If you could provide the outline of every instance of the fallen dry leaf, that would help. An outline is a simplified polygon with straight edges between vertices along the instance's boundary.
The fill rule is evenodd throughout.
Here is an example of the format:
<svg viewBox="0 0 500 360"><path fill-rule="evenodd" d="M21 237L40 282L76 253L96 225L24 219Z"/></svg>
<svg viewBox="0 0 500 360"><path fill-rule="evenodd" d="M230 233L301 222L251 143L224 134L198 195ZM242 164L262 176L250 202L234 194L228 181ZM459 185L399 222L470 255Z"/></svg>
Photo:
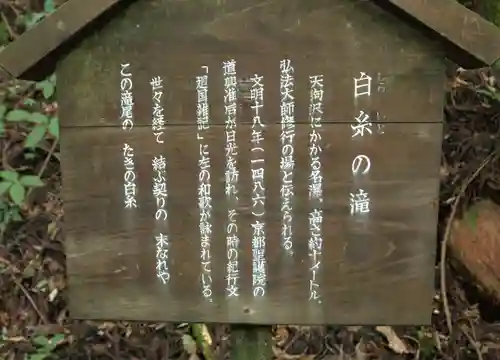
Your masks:
<svg viewBox="0 0 500 360"><path fill-rule="evenodd" d="M280 347L285 345L290 335L288 330L286 326L284 326L278 325L276 328L274 338L273 338L276 343L276 345Z"/></svg>
<svg viewBox="0 0 500 360"><path fill-rule="evenodd" d="M404 343L390 326L378 326L377 325L376 330L385 336L388 341L388 345L395 353L400 354L406 354L410 353L405 343Z"/></svg>
<svg viewBox="0 0 500 360"><path fill-rule="evenodd" d="M188 334L184 334L182 337L182 339L183 347L187 354L191 355L189 356L196 355L197 349L197 345L193 337Z"/></svg>
<svg viewBox="0 0 500 360"><path fill-rule="evenodd" d="M272 347L272 348L274 355L275 356L277 360L313 360L315 357L315 355L300 354L294 355L286 353L286 351L275 346Z"/></svg>
<svg viewBox="0 0 500 360"><path fill-rule="evenodd" d="M347 326L346 328L348 331L356 333L357 332L361 329L362 329L362 326Z"/></svg>

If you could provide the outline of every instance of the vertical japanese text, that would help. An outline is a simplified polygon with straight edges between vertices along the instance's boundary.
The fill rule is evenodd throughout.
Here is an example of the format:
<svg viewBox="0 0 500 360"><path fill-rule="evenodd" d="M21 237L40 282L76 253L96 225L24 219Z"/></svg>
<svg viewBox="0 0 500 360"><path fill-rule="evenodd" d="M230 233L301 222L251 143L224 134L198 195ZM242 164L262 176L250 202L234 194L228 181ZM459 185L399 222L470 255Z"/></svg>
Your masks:
<svg viewBox="0 0 500 360"><path fill-rule="evenodd" d="M370 201L369 194L364 189L360 188L355 192L350 194L350 211L351 215L357 214L370 213ZM352 138L361 137L361 138L366 135L372 135L372 123L368 114L361 110L359 114L355 119L355 123L351 127L353 131ZM372 78L364 72L360 72L359 78L354 78L354 95L355 99L361 96L371 96L371 92ZM352 169L352 174L356 176L357 174L367 175L371 167L371 162L368 156L364 155L357 155L354 159L351 165Z"/></svg>
<svg viewBox="0 0 500 360"><path fill-rule="evenodd" d="M202 295L206 299L212 303L212 270L211 263L212 259L211 252L212 226L211 218L212 214L211 181L211 168L209 148L208 144L205 138L206 134L210 127L209 122L208 85L208 67L204 66L205 74L196 77L197 103L197 138L199 142L199 158L198 162L199 172L198 196L199 220L199 227L201 246L200 260L202 269L201 277Z"/></svg>
<svg viewBox="0 0 500 360"><path fill-rule="evenodd" d="M322 227L323 213L322 209L323 197L323 182L321 156L321 136L319 130L322 126L323 112L323 104L324 90L323 75L315 75L309 77L310 87L310 94L309 117L310 122L309 145L310 165L309 188L309 199L312 205L312 209L309 214L309 227L310 235L308 247L311 264L310 270L311 276L309 282L309 300L321 301L320 287L318 279L318 274L321 268L323 243L322 232Z"/></svg>
<svg viewBox="0 0 500 360"><path fill-rule="evenodd" d="M132 74L129 68L131 64L121 64L121 79L120 83L121 95L121 111L120 118L122 122L122 130L127 131L132 130L134 125L133 118L133 99L132 88L133 90ZM136 176L134 160L134 150L128 143L124 143L123 149L124 177L124 207L129 209L138 207L136 198L137 194Z"/></svg>
<svg viewBox="0 0 500 360"><path fill-rule="evenodd" d="M281 132L280 136L281 148L281 158L280 162L281 180L281 187L280 191L281 199L282 225L281 235L282 241L282 246L288 253L292 252L293 243L292 241L293 235L292 231L293 205L294 190L293 185L294 157L295 119L294 78L294 69L289 59L285 59L280 62L280 93Z"/></svg>
<svg viewBox="0 0 500 360"><path fill-rule="evenodd" d="M234 297L239 296L239 244L240 240L238 235L237 214L238 190L237 186L238 182L239 172L237 165L238 148L236 140L237 101L238 89L238 84L236 74L236 61L233 59L223 62L222 66L224 81L224 105L226 118L225 121L225 133L226 137L225 154L226 158L225 181L225 192L228 202L228 221L226 231L227 264L226 293L228 297Z"/></svg>
<svg viewBox="0 0 500 360"><path fill-rule="evenodd" d="M265 223L262 218L265 213L265 188L264 181L265 165L263 141L263 131L264 126L261 119L264 102L264 92L263 77L256 74L251 78L252 84L250 90L250 95L252 103L251 107L254 111L251 139L252 145L251 151L252 153L251 166L252 182L253 186L252 195L252 213L255 219L252 225L252 248L253 260L252 265L253 275L252 280L254 296L264 296L266 292L266 285L267 281L265 252L266 248L266 238Z"/></svg>

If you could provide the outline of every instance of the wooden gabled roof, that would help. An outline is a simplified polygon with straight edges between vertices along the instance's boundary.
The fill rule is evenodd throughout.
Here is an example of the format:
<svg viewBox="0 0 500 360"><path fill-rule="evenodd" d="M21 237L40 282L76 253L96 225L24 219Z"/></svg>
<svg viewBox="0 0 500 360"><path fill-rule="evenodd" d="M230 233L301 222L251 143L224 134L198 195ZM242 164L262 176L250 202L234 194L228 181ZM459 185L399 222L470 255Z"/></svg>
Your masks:
<svg viewBox="0 0 500 360"><path fill-rule="evenodd" d="M123 7L138 0L68 0L65 4L38 24L35 28L27 32L5 48L0 54L0 77L30 78L43 76L36 70L42 68L41 73L47 73L52 71L58 58L66 51L71 50L71 44L85 36L85 31L96 27L90 25L105 19L99 24L104 26L114 14ZM442 42L450 59L465 67L490 65L500 58L500 29L460 4L455 0L356 0L360 1L371 1L400 17L404 21L418 27L429 36Z"/></svg>

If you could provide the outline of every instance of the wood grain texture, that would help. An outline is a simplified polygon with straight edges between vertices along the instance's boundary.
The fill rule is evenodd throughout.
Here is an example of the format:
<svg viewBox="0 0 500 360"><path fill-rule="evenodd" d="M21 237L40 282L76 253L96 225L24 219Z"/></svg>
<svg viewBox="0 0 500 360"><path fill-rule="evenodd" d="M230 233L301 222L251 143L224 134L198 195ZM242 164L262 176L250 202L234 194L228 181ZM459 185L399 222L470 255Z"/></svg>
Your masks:
<svg viewBox="0 0 500 360"><path fill-rule="evenodd" d="M384 117L373 121L388 122L440 122L442 115L444 73L443 55L433 43L395 17L368 1L334 0L292 0L256 1L250 0L214 1L164 1L137 2L96 35L85 40L81 47L70 54L58 67L58 90L66 96L60 99L62 127L83 126L118 126L120 63L130 63L133 74L136 124L146 125L150 123L151 96L150 81L153 76L162 76L166 83L164 96L165 118L170 123L185 124L194 123L195 77L200 74L203 64L209 67L209 91L213 123L223 123L221 61L233 58L237 61L238 78L248 77L256 73L264 76L266 106L264 110L263 122L279 123L279 61L288 56L295 66L297 121L307 122L308 75L323 74L325 78L325 122L353 122L353 79L362 71L373 77L375 87L378 74L385 78L387 93L373 96L370 104L364 104L367 111L383 112ZM238 121L249 122L248 117L243 113Z"/></svg>
<svg viewBox="0 0 500 360"><path fill-rule="evenodd" d="M118 3L120 0L89 0L84 3L78 0L70 0L63 4L52 14L38 24L32 31L28 31L20 37L3 49L0 58L0 65L13 76L17 78L34 66L72 37L79 31L106 11Z"/></svg>
<svg viewBox="0 0 500 360"><path fill-rule="evenodd" d="M223 180L224 168L224 128L216 125L209 131L208 143L212 153L213 240L212 247L215 298L211 305L203 299L199 284L200 268L199 214L197 206L198 145L195 126L169 126L163 146L155 143L149 128L137 128L125 136L119 128L64 129L61 137L68 267L72 317L164 321L196 321L267 324L284 323L390 323L395 324L428 323L431 312L436 213L433 201L437 199L439 158L435 151L440 147L441 124L384 124L383 134L351 139L352 130L348 124L329 124L321 128L324 187L324 261L320 280L325 303L312 305L308 298L309 261L307 255L309 201L307 190L309 171L308 138L309 126L297 124L294 214L294 241L296 252L293 258L285 257L280 242L281 213L280 209L279 142L280 124L267 127L265 135L267 254L269 290L266 296L259 299L251 296L251 195L249 126L241 125L238 130L240 182L240 201L238 205L241 249L242 294L236 299L223 297L226 256L224 226L227 214ZM171 282L167 285L160 284L155 276L155 253L154 230L158 225L154 218L156 206L152 191L152 157L159 154L167 157L169 196L168 204L171 245ZM135 161L138 178L138 199L140 210L123 209L123 168L122 149L124 141L137 149ZM369 192L372 203L371 213L363 218L349 215L349 193L359 187ZM370 173L361 180L352 181L351 161L358 154L367 154L373 163Z"/></svg>
<svg viewBox="0 0 500 360"><path fill-rule="evenodd" d="M473 11L468 9L459 2L452 0L442 0L438 2L426 0L384 0L381 2L389 2L410 15L429 28L440 36L479 60L482 65L492 65L496 60L500 58L500 31L495 24L489 22Z"/></svg>
<svg viewBox="0 0 500 360"><path fill-rule="evenodd" d="M59 100L62 129L61 144L71 316L78 318L271 324L429 324L432 309L434 257L441 140L444 74L443 55L433 42L369 1L333 0L255 0L195 1L156 0L136 2L96 35L88 38L58 66L58 92L65 95ZM224 134L222 61L235 58L239 80L257 73L264 76L265 155L267 294L261 298L252 297L252 263L250 145L251 111L241 96L238 103L237 130L239 182L238 223L240 230L240 297L231 299L224 296L227 257L225 233L228 205L224 193ZM323 303L309 301L310 260L308 254L310 204L307 190L309 173L308 135L309 75L325 75L324 116L321 137L324 186L323 217L323 264L319 277ZM196 104L195 77L201 74L201 66L208 66L209 77L210 129L206 134L211 160L213 212L212 268L214 293L211 304L204 299L200 288L200 241L197 191L199 145L196 139ZM288 256L281 248L279 62L284 58L290 58L295 69L295 107L296 124L293 214L294 256ZM152 193L152 158L161 154L167 158L169 258L171 281L163 286L155 276L155 234L166 225L155 220L156 201ZM120 66L130 62L134 84L134 129L124 134L120 125ZM122 148L125 141L135 149L139 209L124 210ZM152 91L149 83L154 76L164 77L163 105L167 125L163 145L157 144L151 131ZM372 209L368 215L352 217L349 212L349 195L361 188L369 193ZM353 78L364 72L374 79L371 99L353 99ZM352 138L351 125L361 110L370 113L374 131L371 136ZM353 177L351 170L352 159L360 154L369 156L373 167L363 178Z"/></svg>

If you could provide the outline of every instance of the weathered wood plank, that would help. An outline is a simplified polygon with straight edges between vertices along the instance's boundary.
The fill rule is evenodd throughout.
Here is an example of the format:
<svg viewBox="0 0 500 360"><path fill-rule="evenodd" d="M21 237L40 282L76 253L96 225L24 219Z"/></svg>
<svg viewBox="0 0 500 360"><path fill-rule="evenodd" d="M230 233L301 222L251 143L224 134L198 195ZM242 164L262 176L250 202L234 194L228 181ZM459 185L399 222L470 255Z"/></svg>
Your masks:
<svg viewBox="0 0 500 360"><path fill-rule="evenodd" d="M420 0L384 0L380 3L388 2L396 6L429 28L434 32L475 58L483 65L492 65L494 61L500 58L500 31L495 25L489 22L476 13L468 9L457 1L453 0L442 0L438 1Z"/></svg>
<svg viewBox="0 0 500 360"><path fill-rule="evenodd" d="M391 122L439 122L442 116L444 72L443 55L431 42L393 16L368 1L334 0L311 0L307 2L296 0L257 1L243 0L224 1L220 6L214 1L164 1L140 2L132 6L96 35L89 38L63 61L58 68L58 90L66 95L60 99L62 126L118 126L119 105L120 63L130 63L133 74L136 124L149 125L151 116L151 89L149 83L154 76L163 76L165 83L164 97L165 119L171 123L186 124L195 122L195 77L202 73L202 66L208 66L211 115L214 123L223 123L223 80L221 76L222 61L234 58L237 62L237 76L241 79L257 73L264 76L266 106L262 120L270 123L279 122L279 61L286 57L291 59L296 70L296 89L297 121L306 122L309 97L307 80L310 75L323 74L325 78L325 122L353 122L353 78L364 72L373 77L374 87L378 87L378 75L385 79L386 93L372 96L371 103L365 110L383 112L385 117L374 121ZM242 121L248 121L242 113Z"/></svg>
<svg viewBox="0 0 500 360"><path fill-rule="evenodd" d="M71 0L62 5L57 11L50 15L40 23L33 29L24 34L18 39L2 50L0 61L0 65L14 77L19 77L28 70L70 38L92 21L119 2L119 0L88 0L84 2L77 0Z"/></svg>
<svg viewBox="0 0 500 360"><path fill-rule="evenodd" d="M425 0L416 1L398 0L353 0L349 2L316 0L305 3L295 2L262 1L257 3L248 0L218 1L187 1L163 0L166 10L165 15L170 16L168 23L172 25L170 33L187 30L191 31L192 27L186 22L186 18L196 21L207 21L210 29L227 38L235 37L248 38L250 33L255 32L259 34L265 33L268 27L258 26L270 20L274 23L285 22L286 30L299 26L300 22L294 23L294 16L287 16L296 10L308 15L321 7L320 11L328 17L327 8L338 10L348 4L359 9L366 9L374 16L369 20L380 21L380 12L374 11L372 2L384 5L391 4L397 13L405 13L417 20L416 25L429 27L434 38L465 50L466 54L480 61L481 65L490 64L499 57L499 48L491 45L497 43L500 31L479 16L452 0L441 1L438 7ZM82 8L80 1L74 0L68 2L45 20L33 31L27 32L5 49L0 56L0 64L14 77L29 76L26 71L33 70L33 66L46 62L50 55L52 61L57 62L65 52L61 51L64 44L76 34L99 17L111 20L116 14L105 13L115 4L125 5L132 2L127 0L87 1ZM258 14L261 23L255 23L251 27L245 20L246 13ZM221 18L229 18L233 29L239 31L227 31ZM157 2L149 2L142 10L161 7ZM448 21L442 22L442 14L446 14ZM400 15L399 21L409 21ZM42 69L42 73L46 73L47 69ZM285 8L283 4L291 4ZM245 27L239 26L245 22ZM264 41L269 39L263 36Z"/></svg>
<svg viewBox="0 0 500 360"><path fill-rule="evenodd" d="M152 100L151 79L159 74L164 78L163 99L164 114L167 124L196 124L196 76L204 74L200 65L208 65L209 77L208 93L209 99L211 123L216 124L223 124L225 119L223 79L221 65L228 58L221 55L177 57L173 56L166 62L153 63L161 66L151 65L145 70L140 63L132 63L135 125L151 125ZM364 110L372 114L371 121L379 123L396 122L441 122L442 114L444 73L434 74L426 74L421 70L415 70L401 74L376 72L369 74L373 79L372 85L373 91L370 102L365 104ZM359 78L362 67L348 69L337 67L334 60L323 57L311 58L299 57L296 61L292 58L295 70L294 79L295 112L297 123L308 123L309 99L309 76L324 75L324 123L341 123L356 122L356 105L354 99L354 77ZM120 126L120 91L113 91L120 82L118 81L108 81L102 86L94 85L94 96L100 97L93 111L87 111L82 107L87 103L78 96L78 87L66 87L65 97L61 100L61 112L68 121L64 126ZM280 123L280 72L279 65L282 58L277 55L254 54L237 58L237 73L248 79L255 73L264 77L262 83L264 87L264 107L260 110L263 123ZM238 122L252 124L253 111L250 102L244 100L245 92L241 91L239 102ZM118 79L121 64L117 63L108 70L114 73L109 79ZM79 78L78 83L93 82L88 78ZM75 111L83 116L71 117ZM380 86L381 92L375 92Z"/></svg>
<svg viewBox="0 0 500 360"><path fill-rule="evenodd" d="M238 130L240 183L240 200L239 205L241 293L239 298L224 297L226 267L225 222L227 218L227 205L224 195L224 127L216 126L208 131L207 142L211 150L213 214L212 272L214 297L212 303L205 301L200 290L200 254L199 211L197 207L198 165L199 148L195 126L169 126L163 146L156 143L149 128L136 128L125 137L119 128L100 128L98 137L94 128L64 129L62 135L62 156L68 265L71 310L73 317L163 321L215 321L229 323L427 323L431 314L436 208L433 202L438 197L441 124L387 124L373 136L351 139L352 129L347 123L321 127L324 188L323 211L324 260L321 275L321 288L325 305L308 302L310 260L308 256L309 222L308 178L309 174L308 125L297 125L295 146L294 255L288 258L281 247L280 174L279 125L268 126L264 134L266 206L266 256L268 268L268 293L262 298L252 297L252 237L250 225L254 218L251 213L250 126L240 126ZM152 193L152 157L162 154L168 159L167 172L171 281L166 285L160 284L155 275L155 231L160 225L154 218L156 203ZM135 163L137 174L139 210L123 209L123 141L136 149ZM361 186L369 192L372 209L368 216L352 217L349 213L349 195ZM367 154L373 166L364 179L353 178L351 171L352 159L359 154Z"/></svg>

